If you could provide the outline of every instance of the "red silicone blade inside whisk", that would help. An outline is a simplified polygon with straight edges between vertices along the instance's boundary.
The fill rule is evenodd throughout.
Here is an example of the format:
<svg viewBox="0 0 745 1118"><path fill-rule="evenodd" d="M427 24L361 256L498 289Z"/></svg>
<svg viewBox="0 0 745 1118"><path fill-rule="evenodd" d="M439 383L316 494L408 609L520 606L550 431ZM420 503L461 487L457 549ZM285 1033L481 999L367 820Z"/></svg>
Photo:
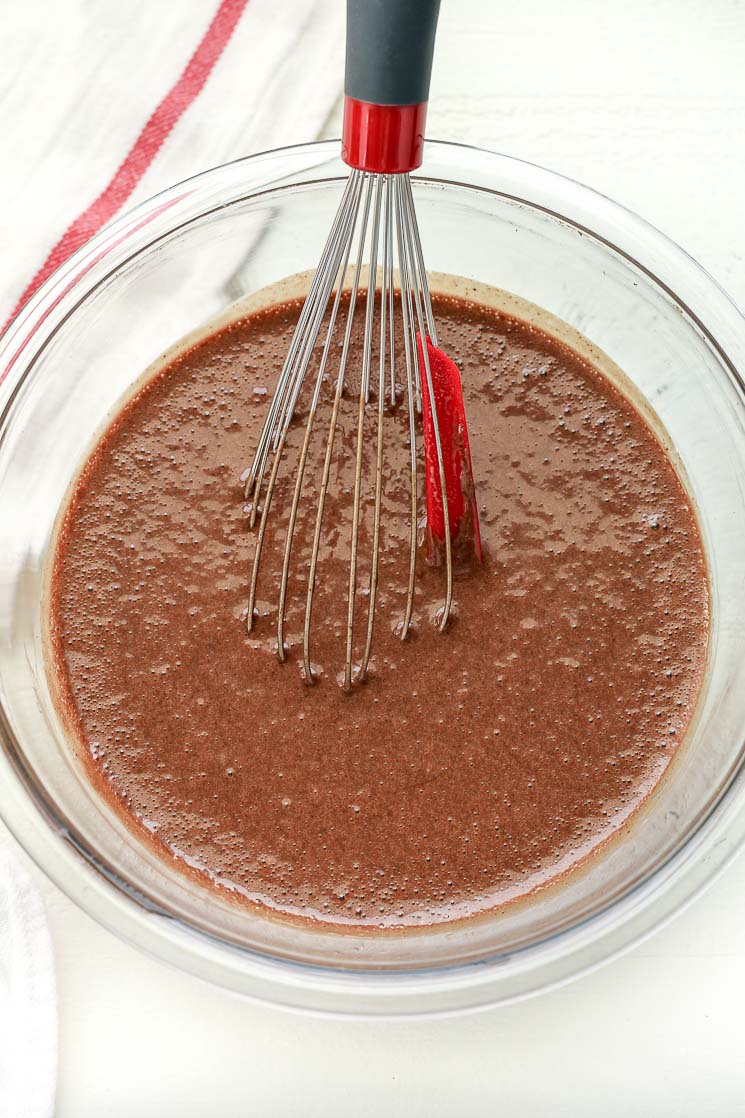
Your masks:
<svg viewBox="0 0 745 1118"><path fill-rule="evenodd" d="M456 364L427 338L426 345L442 451L451 541L471 540L477 561L482 562L482 548L467 425L460 374ZM427 528L433 540L439 543L445 542L445 521L433 415L421 336L417 337L422 387L423 431L424 437Z"/></svg>

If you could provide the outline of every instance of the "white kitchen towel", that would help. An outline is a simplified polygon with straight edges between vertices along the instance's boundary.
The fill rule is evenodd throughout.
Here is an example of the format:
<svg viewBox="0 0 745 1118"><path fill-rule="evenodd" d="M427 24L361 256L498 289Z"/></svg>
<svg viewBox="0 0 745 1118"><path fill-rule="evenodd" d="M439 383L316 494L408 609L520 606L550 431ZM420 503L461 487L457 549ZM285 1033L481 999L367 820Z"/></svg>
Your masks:
<svg viewBox="0 0 745 1118"><path fill-rule="evenodd" d="M55 979L51 941L42 900L11 846L11 840L0 826L0 1118L50 1118L54 1108L57 1056L57 1025Z"/></svg>
<svg viewBox="0 0 745 1118"><path fill-rule="evenodd" d="M257 151L316 138L341 93L343 70L344 0L88 0L11 0L0 4L0 140L5 153L0 178L0 330L22 301L74 250L115 214L169 185L216 164ZM0 833L0 1118L51 1118L56 1072L56 1009L52 955L42 902L7 841Z"/></svg>
<svg viewBox="0 0 745 1118"><path fill-rule="evenodd" d="M0 136L5 154L0 188L0 328L37 283L115 213L196 172L248 153L316 138L340 94L343 75L344 0L104 0L15 0L0 5Z"/></svg>

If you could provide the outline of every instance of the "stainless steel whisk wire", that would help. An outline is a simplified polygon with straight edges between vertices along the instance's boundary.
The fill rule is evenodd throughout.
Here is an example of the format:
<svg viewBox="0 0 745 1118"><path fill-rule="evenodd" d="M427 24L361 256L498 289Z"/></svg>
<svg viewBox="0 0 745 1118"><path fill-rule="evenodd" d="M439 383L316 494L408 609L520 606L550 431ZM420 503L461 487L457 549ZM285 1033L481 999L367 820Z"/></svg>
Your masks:
<svg viewBox="0 0 745 1118"><path fill-rule="evenodd" d="M257 586L267 524L287 436L326 313L329 317L307 416L284 543L277 618L277 655L282 662L286 657L284 629L292 546L314 425L326 375L342 295L349 290L349 301L331 411L309 564L303 635L303 665L306 682L315 680L311 660L311 625L325 506L339 414L345 387L352 331L367 248L368 273L359 396L347 609L344 688L366 679L371 654L378 583L387 369L389 406L396 406L396 376L394 279L397 256L404 344L405 390L408 413L410 480L409 570L405 612L398 633L405 640L410 630L415 589L418 521L417 416L422 410L422 380L424 376L430 403L444 520L446 580L445 600L437 615L439 630L446 629L452 606L452 563L448 503L442 447L426 338L438 344L409 175L351 171L335 219L300 314L245 484L251 529L260 515L251 575L246 625L249 634L254 627ZM379 346L374 507L365 646L356 677L354 671L354 628L357 588L358 546L364 450L364 419L369 402L376 303L379 308ZM356 234L357 248L350 288L344 287ZM262 500L264 481L270 458L272 463Z"/></svg>

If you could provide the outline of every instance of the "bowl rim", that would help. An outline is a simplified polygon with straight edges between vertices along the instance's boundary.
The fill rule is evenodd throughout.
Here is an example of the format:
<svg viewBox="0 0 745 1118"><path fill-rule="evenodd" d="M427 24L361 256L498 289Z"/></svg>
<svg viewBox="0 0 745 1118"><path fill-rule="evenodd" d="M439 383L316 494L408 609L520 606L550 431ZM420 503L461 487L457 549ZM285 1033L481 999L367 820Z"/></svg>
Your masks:
<svg viewBox="0 0 745 1118"><path fill-rule="evenodd" d="M745 763L740 764L718 800L676 851L622 896L581 921L511 953L472 962L408 971L343 971L266 955L235 946L183 923L151 904L90 858L71 829L55 825L51 805L41 801L16 747L5 709L0 702L0 816L35 863L76 904L116 934L154 955L252 998L303 1011L359 1017L411 1017L449 1015L513 1001L562 984L593 969L644 939L689 903L725 867L745 840ZM717 353L745 402L745 318L720 285L685 251L643 219L597 191L537 165L470 145L427 141L423 169L413 179L487 192L530 205L570 224L639 268L684 311ZM289 158L300 161L307 176L315 166L339 163L333 181L347 173L338 158L338 141L327 140L264 151L214 167L167 188L117 217L65 261L24 305L0 337L0 433L28 369L71 314L111 273L158 240L144 241L97 278L96 265L142 229L146 238L151 218L179 215L179 203L231 171L266 167L265 184L275 190L279 184L270 168ZM528 183L541 201L463 178L444 179L427 173L428 156L463 163L463 174ZM715 333L692 306L696 299L705 299L710 318L716 312L720 327ZM667 262L662 277L638 258L656 250ZM600 228L574 220L570 211L591 210ZM249 186L231 202L261 193ZM551 199L565 203L562 209L548 204ZM309 178L296 178L287 185L298 185ZM168 235L180 226L169 224Z"/></svg>

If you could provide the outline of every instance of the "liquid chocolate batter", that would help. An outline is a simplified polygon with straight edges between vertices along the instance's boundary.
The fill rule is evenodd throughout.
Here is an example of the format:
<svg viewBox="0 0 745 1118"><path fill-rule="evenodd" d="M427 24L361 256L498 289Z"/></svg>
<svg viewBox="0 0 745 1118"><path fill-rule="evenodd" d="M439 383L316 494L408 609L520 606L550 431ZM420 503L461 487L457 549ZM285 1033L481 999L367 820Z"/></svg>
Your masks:
<svg viewBox="0 0 745 1118"><path fill-rule="evenodd" d="M662 447L639 413L596 368L535 327L474 303L441 296L434 298L440 344L461 368L484 548L484 566L464 565L456 572L454 621L442 636L432 624L443 597L444 573L420 556L412 637L398 640L408 577L409 471L405 404L386 416L379 596L369 682L344 694L337 677L343 663L357 412L355 389L364 315L358 312L353 336L350 391L342 412L326 513L311 637L316 686L302 683L302 634L307 572L336 366L332 363L307 467L290 573L284 666L275 657L279 571L308 394L301 399L269 521L253 633L245 632L245 609L255 533L249 532L239 477L252 455L299 309L297 302L274 306L218 330L163 367L120 412L85 465L62 522L55 554L49 620L60 702L93 780L128 823L182 867L234 898L289 917L370 928L433 924L482 912L557 878L618 830L659 781L686 729L702 678L708 631L708 594L702 545L686 493ZM374 405L367 420L355 645L360 656L367 620L377 424Z"/></svg>

